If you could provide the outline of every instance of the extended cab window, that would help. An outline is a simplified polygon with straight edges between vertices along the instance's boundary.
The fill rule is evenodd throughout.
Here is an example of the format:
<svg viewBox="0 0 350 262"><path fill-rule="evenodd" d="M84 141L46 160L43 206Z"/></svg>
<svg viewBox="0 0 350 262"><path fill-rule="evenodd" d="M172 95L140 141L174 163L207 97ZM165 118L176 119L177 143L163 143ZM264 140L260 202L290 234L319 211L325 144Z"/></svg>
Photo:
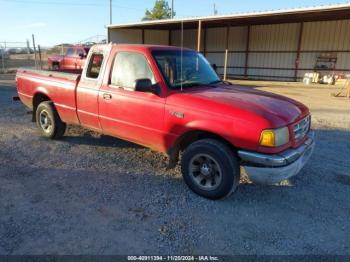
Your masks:
<svg viewBox="0 0 350 262"><path fill-rule="evenodd" d="M113 67L111 78L111 84L117 86L134 90L135 88L135 81L138 79L143 79L147 78L151 80L152 84L155 84L155 79L152 71L148 62L143 54L130 52L121 52L116 55Z"/></svg>
<svg viewBox="0 0 350 262"><path fill-rule="evenodd" d="M73 56L74 54L74 48L68 48L67 51L67 56Z"/></svg>
<svg viewBox="0 0 350 262"><path fill-rule="evenodd" d="M101 54L92 54L92 56L91 56L87 70L86 77L90 78L94 78L95 80L99 76L103 59L103 55Z"/></svg>

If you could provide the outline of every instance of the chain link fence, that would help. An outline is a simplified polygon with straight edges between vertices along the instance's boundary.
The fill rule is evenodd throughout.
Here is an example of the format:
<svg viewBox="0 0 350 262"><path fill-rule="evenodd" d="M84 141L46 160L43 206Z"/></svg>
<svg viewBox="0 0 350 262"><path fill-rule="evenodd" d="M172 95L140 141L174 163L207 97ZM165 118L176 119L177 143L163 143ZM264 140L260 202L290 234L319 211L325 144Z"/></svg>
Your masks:
<svg viewBox="0 0 350 262"><path fill-rule="evenodd" d="M64 55L68 47L76 44L81 45L90 46L96 44L106 43L106 37L103 35L96 35L75 43L71 44L64 44L53 46L47 46L35 45L35 49L32 42L28 40L21 42L8 41L0 40L0 73L15 73L17 69L21 67L25 67L41 69L47 69L48 56L53 55Z"/></svg>
<svg viewBox="0 0 350 262"><path fill-rule="evenodd" d="M0 73L11 73L15 72L18 68L23 67L41 68L45 67L47 59L47 53L48 47L40 47L40 45L36 46L35 49L31 46L30 47L29 41L22 42L0 41Z"/></svg>

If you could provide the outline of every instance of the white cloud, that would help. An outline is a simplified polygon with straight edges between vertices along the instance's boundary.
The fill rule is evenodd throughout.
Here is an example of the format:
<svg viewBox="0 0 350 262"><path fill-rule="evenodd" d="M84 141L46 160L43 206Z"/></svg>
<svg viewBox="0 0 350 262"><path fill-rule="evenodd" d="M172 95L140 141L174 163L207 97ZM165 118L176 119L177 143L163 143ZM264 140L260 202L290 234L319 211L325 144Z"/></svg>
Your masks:
<svg viewBox="0 0 350 262"><path fill-rule="evenodd" d="M34 23L27 24L25 25L21 25L17 26L17 28L22 29L37 28L42 27L46 27L47 25L46 23L42 22L36 22Z"/></svg>

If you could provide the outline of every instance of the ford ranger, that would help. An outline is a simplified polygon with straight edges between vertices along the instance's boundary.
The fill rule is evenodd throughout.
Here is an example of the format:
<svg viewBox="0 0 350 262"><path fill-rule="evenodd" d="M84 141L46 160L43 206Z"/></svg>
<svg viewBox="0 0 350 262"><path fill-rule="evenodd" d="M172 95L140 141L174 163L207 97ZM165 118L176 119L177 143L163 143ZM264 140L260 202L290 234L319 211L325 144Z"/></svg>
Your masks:
<svg viewBox="0 0 350 262"><path fill-rule="evenodd" d="M274 184L296 175L308 160L314 147L313 133L310 129L310 113L307 107L297 101L281 96L247 87L237 86L221 81L218 76L203 55L192 50L165 46L139 45L94 45L90 50L82 74L71 74L58 72L23 69L18 70L16 78L19 99L34 112L32 116L44 138L58 139L64 135L67 124L79 125L92 130L136 143L167 154L169 161L168 168L174 167L180 159L183 178L187 185L196 193L206 198L217 199L227 196L239 186L241 166L245 169L246 173L253 182L268 184Z"/></svg>
<svg viewBox="0 0 350 262"><path fill-rule="evenodd" d="M87 47L78 45L76 46L72 46L67 48L65 55L52 55L48 57L48 67L50 70L63 71L70 71L81 72L85 63L87 55L89 51L89 47Z"/></svg>

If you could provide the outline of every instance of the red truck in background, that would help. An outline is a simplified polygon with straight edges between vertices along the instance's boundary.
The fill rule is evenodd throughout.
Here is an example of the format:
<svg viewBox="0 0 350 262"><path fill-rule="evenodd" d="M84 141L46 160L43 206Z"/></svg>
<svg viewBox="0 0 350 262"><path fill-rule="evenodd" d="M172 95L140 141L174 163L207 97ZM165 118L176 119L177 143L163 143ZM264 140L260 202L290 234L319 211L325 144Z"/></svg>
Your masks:
<svg viewBox="0 0 350 262"><path fill-rule="evenodd" d="M54 140L64 135L67 124L79 125L92 130L136 143L164 153L169 157L169 168L176 165L181 153L181 169L185 182L197 194L212 199L224 198L236 189L240 180L240 167L244 167L247 174L253 182L266 183L276 183L297 174L308 160L314 147L313 131L310 130L311 117L307 107L297 101L281 96L247 87L237 86L221 81L204 56L192 50L174 47L143 45L110 45L93 45L88 55L86 64L81 75L56 72L25 69L18 70L16 78L19 98L28 107L33 110L33 118L43 136Z"/></svg>
<svg viewBox="0 0 350 262"><path fill-rule="evenodd" d="M66 53L65 55L53 55L48 57L48 67L50 70L61 71L70 71L77 72L82 71L83 68L86 60L86 58L90 48L85 46L79 45L75 45L77 46L72 46L67 48Z"/></svg>

